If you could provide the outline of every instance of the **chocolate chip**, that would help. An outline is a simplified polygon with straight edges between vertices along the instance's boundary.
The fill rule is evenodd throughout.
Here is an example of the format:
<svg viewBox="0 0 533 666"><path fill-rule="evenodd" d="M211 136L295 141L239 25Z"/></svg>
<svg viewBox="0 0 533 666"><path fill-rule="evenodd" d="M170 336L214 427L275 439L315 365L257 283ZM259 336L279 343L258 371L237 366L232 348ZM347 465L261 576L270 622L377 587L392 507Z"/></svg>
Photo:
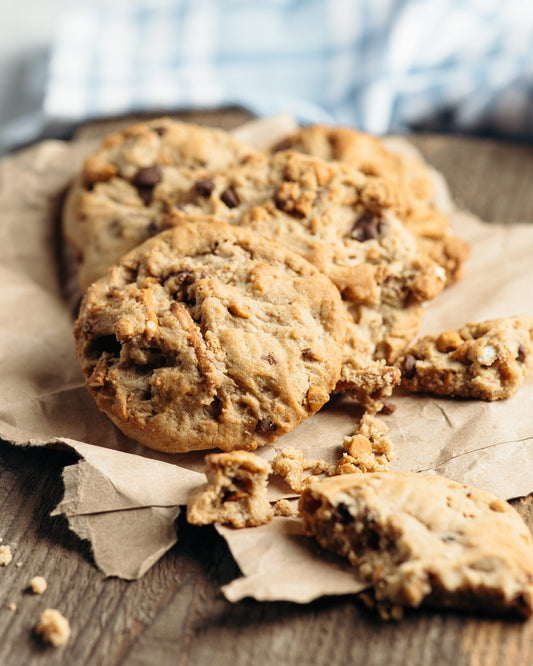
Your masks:
<svg viewBox="0 0 533 666"><path fill-rule="evenodd" d="M384 402L381 410L381 414L385 415L389 415L395 412L396 410L396 405L393 403L388 402Z"/></svg>
<svg viewBox="0 0 533 666"><path fill-rule="evenodd" d="M146 230L147 233L150 237L156 234L159 230L157 224L154 222L156 221L152 221L147 225Z"/></svg>
<svg viewBox="0 0 533 666"><path fill-rule="evenodd" d="M221 201L229 208L234 208L240 205L240 200L233 186L229 186L220 196Z"/></svg>
<svg viewBox="0 0 533 666"><path fill-rule="evenodd" d="M203 197L209 197L215 188L215 184L213 180L209 178L204 178L206 179L201 179L196 182L194 186L195 189L198 194Z"/></svg>
<svg viewBox="0 0 533 666"><path fill-rule="evenodd" d="M163 136L167 131L167 129L166 127L158 126L159 127L154 127L153 129L159 136Z"/></svg>
<svg viewBox="0 0 533 666"><path fill-rule="evenodd" d="M368 529L366 534L367 542L367 546L371 549L376 550L380 550L380 536L376 531L372 529Z"/></svg>
<svg viewBox="0 0 533 666"><path fill-rule="evenodd" d="M403 365L403 372L404 376L408 379L412 379L416 374L416 359L412 354L407 354L404 360Z"/></svg>
<svg viewBox="0 0 533 666"><path fill-rule="evenodd" d="M271 365L276 365L277 363L276 359L270 354L264 354L266 355L262 355L261 358Z"/></svg>
<svg viewBox="0 0 533 666"><path fill-rule="evenodd" d="M270 419L265 417L258 420L256 427L256 432L263 434L270 432L275 432L277 429L277 425L273 423Z"/></svg>
<svg viewBox="0 0 533 666"><path fill-rule="evenodd" d="M350 237L360 242L365 242L365 241L377 238L381 230L382 224L382 220L370 214L363 214L354 224L350 232Z"/></svg>
<svg viewBox="0 0 533 666"><path fill-rule="evenodd" d="M134 185L139 188L151 188L161 181L162 175L160 167L155 165L149 167L145 167L138 170L133 180Z"/></svg>
<svg viewBox="0 0 533 666"><path fill-rule="evenodd" d="M336 521L342 524L348 524L353 522L354 518L350 512L348 506L344 502L340 502L336 507L334 517Z"/></svg>
<svg viewBox="0 0 533 666"><path fill-rule="evenodd" d="M115 335L107 335L93 339L91 343L91 349L98 357L105 353L113 357L119 357L122 347Z"/></svg>
<svg viewBox="0 0 533 666"><path fill-rule="evenodd" d="M212 401L207 408L210 415L217 421L222 411L222 401L215 395Z"/></svg>
<svg viewBox="0 0 533 666"><path fill-rule="evenodd" d="M522 363L526 360L526 351L523 345L519 345L517 357L517 360Z"/></svg>
<svg viewBox="0 0 533 666"><path fill-rule="evenodd" d="M291 148L292 144L290 140L288 139L284 139L274 146L273 151L274 152L278 152L287 150Z"/></svg>

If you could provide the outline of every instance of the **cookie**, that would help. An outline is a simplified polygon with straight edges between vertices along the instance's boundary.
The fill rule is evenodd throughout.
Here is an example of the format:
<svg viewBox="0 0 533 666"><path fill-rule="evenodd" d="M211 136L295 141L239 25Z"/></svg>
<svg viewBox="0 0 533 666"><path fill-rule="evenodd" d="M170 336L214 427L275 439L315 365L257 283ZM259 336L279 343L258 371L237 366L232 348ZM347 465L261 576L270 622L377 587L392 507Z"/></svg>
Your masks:
<svg viewBox="0 0 533 666"><path fill-rule="evenodd" d="M201 190L202 172L223 170L230 164L239 163L255 150L235 139L226 131L172 120L168 118L159 118L131 126L104 139L101 147L86 160L80 175L69 191L63 215L64 234L72 246L80 263L79 280L82 292L123 255L162 229L162 216L167 210L166 201L173 190L187 190L195 183Z"/></svg>
<svg viewBox="0 0 533 666"><path fill-rule="evenodd" d="M177 224L196 215L208 216L250 229L299 253L329 277L341 293L351 320L347 336L341 390L352 390L360 400L374 393L377 401L399 382L397 369L383 366L394 362L417 332L422 316L422 303L438 295L445 284L445 272L421 252L413 236L403 225L394 212L399 190L390 181L367 175L347 165L324 161L294 152L287 151L273 155L260 154L247 158L245 164L227 169L211 178L209 188L202 192L195 188L186 193L175 192L174 210L170 224Z"/></svg>
<svg viewBox="0 0 533 666"><path fill-rule="evenodd" d="M348 558L361 578L374 586L375 599L379 604L397 607L417 607L421 605L450 606L499 613L511 612L529 616L533 609L533 543L530 532L518 513L507 503L486 492L465 486L436 475L393 472L376 473L334 477L311 484L302 493L299 506L307 534L315 536L321 546Z"/></svg>
<svg viewBox="0 0 533 666"><path fill-rule="evenodd" d="M208 483L192 492L187 503L187 519L190 524L203 525L216 523L229 524L236 528L250 527L267 523L273 518L273 510L267 498L267 480L271 469L270 464L258 456L246 451L233 451L228 453L210 454L205 456L205 471Z"/></svg>
<svg viewBox="0 0 533 666"><path fill-rule="evenodd" d="M278 438L319 409L326 402L339 377L345 329L344 309L338 291L329 280L300 256L246 230L220 223L200 221L163 232L135 249L90 287L82 302L74 330L77 356L88 388L100 408L128 436L152 448L168 452L216 448L224 450L252 449Z"/></svg>
<svg viewBox="0 0 533 666"><path fill-rule="evenodd" d="M438 209L436 188L430 168L414 154L392 152L382 140L367 133L350 128L317 125L304 128L275 145L273 151L295 150L327 160L341 161L350 164L368 175L386 178L398 185L401 196L396 205L398 215L413 234L419 238L421 245L436 262L445 269L449 285L458 280L463 275L463 265L470 253L469 245L451 232L448 216Z"/></svg>
<svg viewBox="0 0 533 666"><path fill-rule="evenodd" d="M522 384L533 366L533 317L518 316L468 324L457 331L449 330L437 336L426 336L417 341L407 352L402 362L402 385L410 391L459 398L475 398L490 401L511 397Z"/></svg>

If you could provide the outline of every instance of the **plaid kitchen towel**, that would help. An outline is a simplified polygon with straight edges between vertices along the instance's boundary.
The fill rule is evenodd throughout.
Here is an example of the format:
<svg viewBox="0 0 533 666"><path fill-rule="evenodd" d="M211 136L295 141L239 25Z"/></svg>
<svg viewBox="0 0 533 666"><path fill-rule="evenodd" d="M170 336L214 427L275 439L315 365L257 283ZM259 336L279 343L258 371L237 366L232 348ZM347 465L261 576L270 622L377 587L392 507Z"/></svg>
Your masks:
<svg viewBox="0 0 533 666"><path fill-rule="evenodd" d="M378 134L416 128L495 132L522 136L533 135L533 5L527 0L307 0L72 0L64 5L52 49L42 111L43 120L71 122L134 111L158 112L239 105L262 117L288 110L302 123L321 122L352 125Z"/></svg>

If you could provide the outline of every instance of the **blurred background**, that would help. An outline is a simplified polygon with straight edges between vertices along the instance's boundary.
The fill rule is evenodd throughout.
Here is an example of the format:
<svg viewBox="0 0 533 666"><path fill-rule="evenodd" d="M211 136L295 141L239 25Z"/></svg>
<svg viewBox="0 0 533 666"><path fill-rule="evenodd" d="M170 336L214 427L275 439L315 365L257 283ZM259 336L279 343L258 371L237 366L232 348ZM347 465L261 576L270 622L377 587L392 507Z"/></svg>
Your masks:
<svg viewBox="0 0 533 666"><path fill-rule="evenodd" d="M418 130L488 134L530 142L533 134L533 3L526 0L277 0L39 0L0 0L0 153L45 136L67 137L76 125L86 120L142 111L157 113L238 105L260 116L289 111L302 123L322 122L352 125L377 134Z"/></svg>

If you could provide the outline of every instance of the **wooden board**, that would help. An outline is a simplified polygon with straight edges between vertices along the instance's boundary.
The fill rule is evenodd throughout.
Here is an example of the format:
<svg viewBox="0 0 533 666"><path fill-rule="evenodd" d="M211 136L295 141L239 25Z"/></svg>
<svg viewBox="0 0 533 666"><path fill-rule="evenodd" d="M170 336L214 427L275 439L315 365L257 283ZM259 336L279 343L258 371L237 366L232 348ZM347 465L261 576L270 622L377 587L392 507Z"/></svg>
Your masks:
<svg viewBox="0 0 533 666"><path fill-rule="evenodd" d="M263 666L298 664L417 666L429 664L456 666L528 665L533 663L533 621L502 621L452 612L410 612L400 624L383 623L352 597L326 598L303 606L287 603L259 603L249 599L233 605L224 600L218 588L239 573L221 538L210 528L195 528L179 520L180 542L140 580L135 582L107 579L92 565L89 547L69 532L65 519L48 516L62 494L60 474L63 465L73 462L67 454L38 450L19 450L0 442L0 537L13 548L14 560L8 567L0 568L0 664L8 666L51 664L138 666L148 664L243 666L253 663ZM533 221L533 148L464 137L417 135L412 140L447 178L458 202L490 222ZM63 648L45 647L33 637L33 628L44 607L59 608L71 621L72 637ZM207 113L187 118L230 128L247 117L241 111L219 114ZM49 588L41 598L26 591L31 577L38 574L47 577ZM532 497L514 502L533 529ZM84 131L100 133L110 125L93 124ZM14 611L7 608L11 602L17 604Z"/></svg>

